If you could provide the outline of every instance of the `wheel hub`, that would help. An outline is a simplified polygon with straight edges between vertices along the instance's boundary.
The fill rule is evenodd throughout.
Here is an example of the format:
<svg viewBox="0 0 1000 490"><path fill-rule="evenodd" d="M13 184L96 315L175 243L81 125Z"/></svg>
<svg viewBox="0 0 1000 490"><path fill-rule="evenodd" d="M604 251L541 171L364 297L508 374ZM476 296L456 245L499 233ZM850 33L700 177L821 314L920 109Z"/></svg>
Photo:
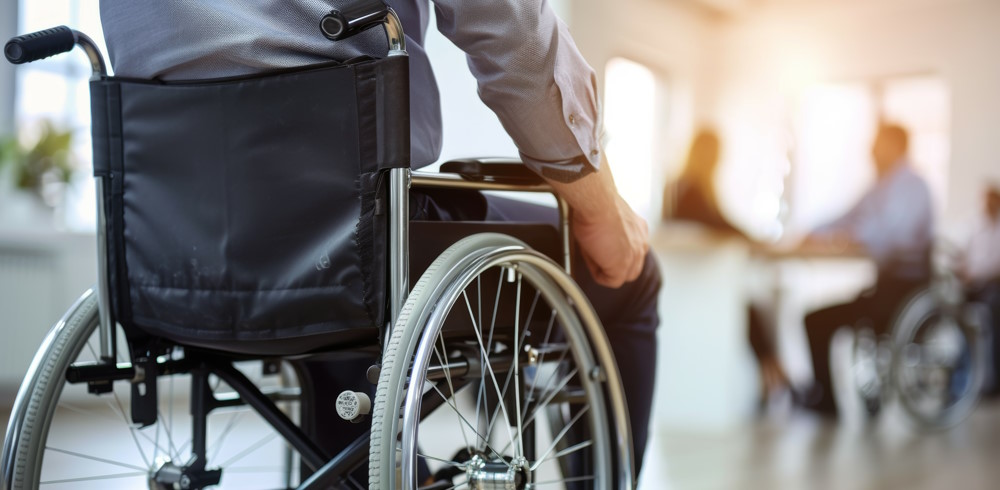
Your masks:
<svg viewBox="0 0 1000 490"><path fill-rule="evenodd" d="M149 476L149 488L155 490L193 490L219 484L221 477L221 469L207 470L203 468L195 468L191 465L179 466L170 461L163 461Z"/></svg>
<svg viewBox="0 0 1000 490"><path fill-rule="evenodd" d="M505 461L488 461L480 455L476 455L468 461L466 471L469 488L473 490L524 490L530 482L530 471L528 463L524 458L517 458L509 463Z"/></svg>

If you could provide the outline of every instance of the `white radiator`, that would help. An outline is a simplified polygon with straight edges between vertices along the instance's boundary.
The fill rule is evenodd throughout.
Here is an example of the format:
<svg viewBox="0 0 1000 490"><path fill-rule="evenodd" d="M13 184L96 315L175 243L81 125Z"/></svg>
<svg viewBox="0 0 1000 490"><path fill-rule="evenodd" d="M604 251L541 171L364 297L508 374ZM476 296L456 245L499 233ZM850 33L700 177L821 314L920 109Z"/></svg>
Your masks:
<svg viewBox="0 0 1000 490"><path fill-rule="evenodd" d="M0 235L0 336L0 401L12 401L17 388L45 334L84 290L96 281L96 248L94 235L50 231L28 232L2 231Z"/></svg>

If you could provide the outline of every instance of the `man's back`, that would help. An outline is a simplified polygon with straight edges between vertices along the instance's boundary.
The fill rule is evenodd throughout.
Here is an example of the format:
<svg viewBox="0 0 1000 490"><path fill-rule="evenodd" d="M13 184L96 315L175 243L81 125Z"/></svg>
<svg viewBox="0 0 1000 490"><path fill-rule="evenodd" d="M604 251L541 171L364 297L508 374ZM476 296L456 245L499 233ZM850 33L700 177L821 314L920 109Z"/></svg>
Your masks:
<svg viewBox="0 0 1000 490"><path fill-rule="evenodd" d="M550 177L569 181L601 164L599 109L595 74L579 53L569 33L544 0L436 0L435 7L438 29L469 55L469 67L479 81L480 97L497 115L521 151L526 164ZM384 35L380 29L372 29L345 42L331 42L320 34L319 20L331 10L349 4L349 0L245 0L237 3L208 0L169 2L158 0L101 0L101 15L113 68L117 76L171 80L213 78L249 74L334 60L343 61L363 55L382 56L387 52ZM403 23L410 58L412 163L415 169L436 161L441 151L441 118L438 88L423 44L431 13L429 0L389 0Z"/></svg>

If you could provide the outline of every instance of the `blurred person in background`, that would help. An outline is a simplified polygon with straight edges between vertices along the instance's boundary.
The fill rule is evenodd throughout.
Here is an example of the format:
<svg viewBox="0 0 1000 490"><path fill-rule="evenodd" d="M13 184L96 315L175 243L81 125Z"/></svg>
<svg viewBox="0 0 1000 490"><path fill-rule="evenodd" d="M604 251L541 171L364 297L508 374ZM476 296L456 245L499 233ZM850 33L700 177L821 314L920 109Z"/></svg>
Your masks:
<svg viewBox="0 0 1000 490"><path fill-rule="evenodd" d="M992 317L990 321L992 342L991 349L993 382L988 392L993 395L1000 394L1000 339L1000 276L1000 183L987 186L984 195L984 213L978 226L965 250L964 261L959 272L969 298L987 306Z"/></svg>
<svg viewBox="0 0 1000 490"><path fill-rule="evenodd" d="M831 248L847 253L861 253L872 258L879 269L876 284L849 303L829 307L809 314L804 321L810 349L815 381L812 386L798 397L801 404L824 415L836 416L837 412L831 380L829 354L831 340L837 330L843 327L855 328L861 324L867 324L879 335L887 330L893 315L905 297L929 279L933 226L931 197L927 184L914 170L908 159L908 134L904 128L893 124L882 124L879 128L871 151L877 180L856 205L843 216L813 231L804 241L803 247Z"/></svg>
<svg viewBox="0 0 1000 490"><path fill-rule="evenodd" d="M696 223L714 232L738 237L749 242L753 241L723 215L716 193L715 181L720 159L721 146L719 136L713 129L706 128L699 131L692 142L684 169L676 181L666 184L662 214L663 220L686 221ZM772 332L761 309L752 305L748 309L749 342L758 363L761 388L761 401L766 402L769 396L789 387L788 378L778 359Z"/></svg>

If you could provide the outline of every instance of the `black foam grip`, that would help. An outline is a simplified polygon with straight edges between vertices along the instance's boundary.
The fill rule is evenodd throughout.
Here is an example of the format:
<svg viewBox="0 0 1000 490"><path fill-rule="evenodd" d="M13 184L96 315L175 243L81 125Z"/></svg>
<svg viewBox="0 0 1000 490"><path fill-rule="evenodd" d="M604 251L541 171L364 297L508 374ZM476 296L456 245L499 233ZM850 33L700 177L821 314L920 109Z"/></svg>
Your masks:
<svg viewBox="0 0 1000 490"><path fill-rule="evenodd" d="M388 14L389 8L383 0L356 0L338 10L334 10L322 18L320 25L322 34L332 40L342 40L382 23Z"/></svg>
<svg viewBox="0 0 1000 490"><path fill-rule="evenodd" d="M35 61L73 50L76 40L73 30L65 26L60 26L12 38L5 44L4 53L7 60L14 64L21 64Z"/></svg>

